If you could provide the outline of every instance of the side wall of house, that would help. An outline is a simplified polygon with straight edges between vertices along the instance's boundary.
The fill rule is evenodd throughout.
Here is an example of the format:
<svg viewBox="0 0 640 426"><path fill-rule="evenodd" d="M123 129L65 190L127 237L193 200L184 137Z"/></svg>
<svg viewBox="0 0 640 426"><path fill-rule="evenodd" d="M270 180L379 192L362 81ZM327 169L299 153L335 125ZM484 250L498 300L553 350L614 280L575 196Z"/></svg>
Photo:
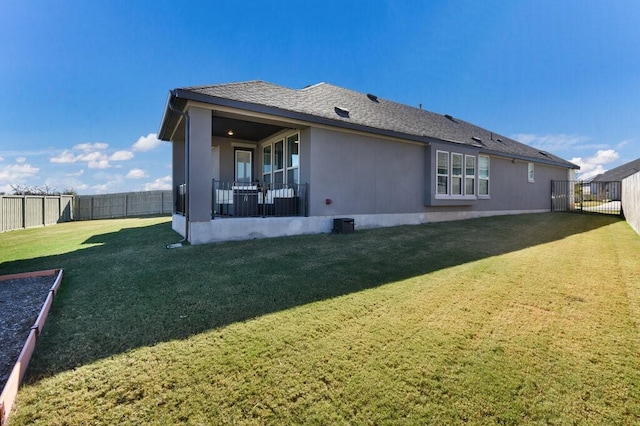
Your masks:
<svg viewBox="0 0 640 426"><path fill-rule="evenodd" d="M528 162L524 161L507 159L493 156L490 160L490 200L479 200L476 209L480 211L492 211L513 210L526 211L551 209L551 180L567 180L567 169L538 163L534 164L534 182L528 182Z"/></svg>
<svg viewBox="0 0 640 426"><path fill-rule="evenodd" d="M310 197L310 216L324 216L366 214L418 213L424 211L424 198L423 187L425 178L424 161L424 145L397 142L385 139L318 128L310 128L309 133L308 153L310 157L309 167Z"/></svg>
<svg viewBox="0 0 640 426"><path fill-rule="evenodd" d="M534 163L534 181L529 181L528 168L529 162L521 160L513 160L498 156L483 153L479 147L474 148L448 143L433 141L427 149L426 159L428 171L425 192L426 212L494 212L500 214L507 212L537 212L550 210L550 196L551 180L566 180L568 175L567 168ZM463 197L456 197L436 196L436 151L476 156L482 155L489 157L489 196ZM479 195L478 186L478 161L476 161L475 193Z"/></svg>

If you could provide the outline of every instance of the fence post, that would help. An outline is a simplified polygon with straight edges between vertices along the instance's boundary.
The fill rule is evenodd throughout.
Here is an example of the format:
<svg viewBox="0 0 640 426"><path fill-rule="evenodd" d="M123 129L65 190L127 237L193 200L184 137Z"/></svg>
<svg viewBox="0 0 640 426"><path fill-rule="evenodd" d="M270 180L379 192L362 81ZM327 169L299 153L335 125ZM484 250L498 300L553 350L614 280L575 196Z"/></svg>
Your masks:
<svg viewBox="0 0 640 426"><path fill-rule="evenodd" d="M20 226L24 229L26 229L26 213L27 207L26 209L27 203L27 197L25 196L23 197L22 208L22 226Z"/></svg>

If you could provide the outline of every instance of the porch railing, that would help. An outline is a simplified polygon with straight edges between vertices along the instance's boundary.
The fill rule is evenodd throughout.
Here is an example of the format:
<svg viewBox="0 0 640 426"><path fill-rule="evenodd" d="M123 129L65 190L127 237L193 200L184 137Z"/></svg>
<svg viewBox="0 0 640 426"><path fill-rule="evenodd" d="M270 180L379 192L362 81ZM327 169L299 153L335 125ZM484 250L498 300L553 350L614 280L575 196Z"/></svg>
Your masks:
<svg viewBox="0 0 640 426"><path fill-rule="evenodd" d="M308 216L308 184L252 183L212 180L212 217L264 217L287 216Z"/></svg>

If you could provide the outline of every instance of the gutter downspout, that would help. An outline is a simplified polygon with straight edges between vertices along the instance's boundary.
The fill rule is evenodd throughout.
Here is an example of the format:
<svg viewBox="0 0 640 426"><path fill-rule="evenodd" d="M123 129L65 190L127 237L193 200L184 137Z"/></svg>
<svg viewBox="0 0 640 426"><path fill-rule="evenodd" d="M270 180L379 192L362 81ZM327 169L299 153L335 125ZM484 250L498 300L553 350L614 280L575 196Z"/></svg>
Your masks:
<svg viewBox="0 0 640 426"><path fill-rule="evenodd" d="M189 114L174 108L170 100L168 104L169 109L173 112L180 115L185 118L185 184L186 188L185 197L185 237L181 242L188 242L189 234L189 196L190 188L189 184L190 166L190 150L189 135L190 125ZM176 97L175 90L170 91L172 97Z"/></svg>

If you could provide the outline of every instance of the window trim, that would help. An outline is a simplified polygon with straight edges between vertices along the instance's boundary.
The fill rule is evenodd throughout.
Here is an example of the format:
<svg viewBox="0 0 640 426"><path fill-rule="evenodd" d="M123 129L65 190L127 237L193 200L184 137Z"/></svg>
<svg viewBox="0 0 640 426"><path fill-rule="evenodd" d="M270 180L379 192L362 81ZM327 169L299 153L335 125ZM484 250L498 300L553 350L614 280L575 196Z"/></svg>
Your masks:
<svg viewBox="0 0 640 426"><path fill-rule="evenodd" d="M533 162L529 162L527 168L527 174L528 182L531 183L535 183L535 165Z"/></svg>
<svg viewBox="0 0 640 426"><path fill-rule="evenodd" d="M465 153L464 160L464 191L465 195L472 196L476 196L477 192L476 183L477 182L476 177L477 171L476 162L477 164L476 156L472 155L466 155ZM468 158L473 160L473 172L470 176L467 172L468 167L467 163ZM467 194L467 181L471 179L472 183L473 193L471 194Z"/></svg>
<svg viewBox="0 0 640 426"><path fill-rule="evenodd" d="M300 131L295 131L293 132L280 132L276 135L264 140L260 144L261 153L260 163L261 179L264 184L264 175L270 175L271 185L275 184L275 177L276 173L282 173L283 177L282 182L278 185L295 185L296 183L292 182L288 182L288 172L291 170L298 169L298 179L300 182L300 158L301 154ZM298 151L298 165L296 166L288 167L287 163L288 159L288 139L293 137L297 135ZM275 170L275 145L280 142L282 142L283 146L282 168ZM264 174L264 148L271 145L270 156L270 172Z"/></svg>
<svg viewBox="0 0 640 426"><path fill-rule="evenodd" d="M254 164L253 153L253 149L241 148L234 148L234 182L239 182L238 169L237 170L238 164L238 153L242 152L243 153L249 153L249 181L241 183L252 183L254 174L253 170Z"/></svg>
<svg viewBox="0 0 640 426"><path fill-rule="evenodd" d="M491 187L490 178L491 172L490 157L486 155L478 155L478 199L489 199L491 192ZM480 174L481 167L480 164L480 158L486 159L487 163L487 176L483 178ZM487 181L487 194L481 194L480 192L480 181Z"/></svg>
<svg viewBox="0 0 640 426"><path fill-rule="evenodd" d="M435 163L435 191L434 198L442 200L475 200L478 198L476 194L477 190L476 183L476 156L452 151L436 150ZM474 176L468 176L466 172L466 165L467 157L474 158ZM454 175L453 158L461 158L461 174ZM445 155L447 159L447 169L446 174L440 172L440 155ZM466 194L466 186L467 178L473 179L474 184L474 194ZM460 179L460 194L451 194L453 187L453 178ZM446 193L440 193L440 178L446 178L447 184Z"/></svg>
<svg viewBox="0 0 640 426"><path fill-rule="evenodd" d="M449 183L450 152L437 150L436 153L436 197L449 197L449 189L450 187ZM440 154L444 154L446 157L446 161L445 163L447 168L445 174L439 173L440 165L440 160L439 158ZM439 192L440 188L439 178L443 176L446 180L446 188L445 193Z"/></svg>

